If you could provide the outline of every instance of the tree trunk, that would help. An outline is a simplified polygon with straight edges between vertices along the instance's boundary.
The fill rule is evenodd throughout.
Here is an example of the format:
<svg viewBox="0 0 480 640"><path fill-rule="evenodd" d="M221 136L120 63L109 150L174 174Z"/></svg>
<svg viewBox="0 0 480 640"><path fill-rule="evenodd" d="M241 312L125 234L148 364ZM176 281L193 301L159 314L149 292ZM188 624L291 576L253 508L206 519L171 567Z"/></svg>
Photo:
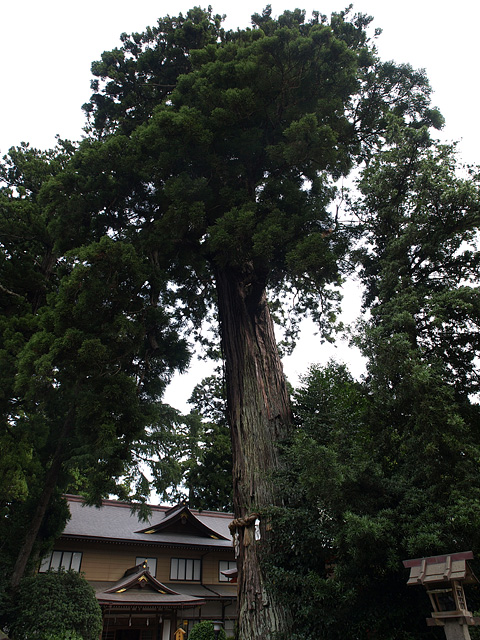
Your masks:
<svg viewBox="0 0 480 640"><path fill-rule="evenodd" d="M65 442L72 428L72 418L75 408L71 406L62 427L52 459L44 481L42 491L37 504L34 515L29 523L27 532L25 538L17 556L10 580L10 586L13 590L18 586L24 574L41 526L57 484L60 471L63 463L65 451Z"/></svg>
<svg viewBox="0 0 480 640"><path fill-rule="evenodd" d="M285 378L275 339L273 325L266 299L264 281L257 279L253 268L247 266L242 272L229 269L218 270L216 278L223 353L225 360L228 416L232 434L235 529L238 542L239 592L239 640L265 640L287 630L287 617L282 607L278 606L269 590L260 562L260 555L268 531L261 513L267 508L281 502L272 474L279 470L279 455L277 444L288 434L292 419ZM256 540L254 515L258 513L260 540Z"/></svg>
<svg viewBox="0 0 480 640"><path fill-rule="evenodd" d="M32 519L28 524L28 529L24 540L17 557L10 581L10 586L13 590L18 586L25 572L29 560L38 534L53 493L55 489L58 476L61 466L61 459L53 461L48 473L38 502Z"/></svg>

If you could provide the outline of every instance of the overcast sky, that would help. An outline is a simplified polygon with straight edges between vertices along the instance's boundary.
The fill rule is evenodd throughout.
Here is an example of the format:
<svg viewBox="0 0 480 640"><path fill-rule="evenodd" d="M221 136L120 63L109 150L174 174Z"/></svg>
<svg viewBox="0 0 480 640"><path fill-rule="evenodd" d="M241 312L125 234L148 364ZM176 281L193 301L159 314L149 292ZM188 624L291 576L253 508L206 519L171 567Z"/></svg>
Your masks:
<svg viewBox="0 0 480 640"><path fill-rule="evenodd" d="M90 63L100 58L101 53L118 45L121 32L143 31L146 26L154 25L161 15L176 15L199 3L182 1L124 0L3 0L0 13L0 58L1 80L0 115L0 154L5 154L10 147L24 141L43 149L54 146L56 134L72 140L80 139L84 122L81 106L90 98ZM382 58L409 63L416 68L425 68L434 91L433 103L440 108L446 119L446 126L441 136L445 140L459 140L462 157L469 163L480 161L480 135L477 112L480 94L478 66L479 62L478 27L480 23L480 3L473 0L460 0L448 3L435 0L357 0L354 10L374 16L374 25L384 30L376 45ZM261 12L265 5L251 0L237 1L220 0L212 3L214 12L227 15L226 26L230 28L249 26L251 13ZM297 350L295 357L286 361L287 373L291 379L306 369L309 363L323 359L326 350L309 336ZM309 16L314 8L326 14L343 9L349 2L295 2L272 2L273 13L277 15L286 9L304 8ZM348 295L347 308L353 313L355 295Z"/></svg>
<svg viewBox="0 0 480 640"><path fill-rule="evenodd" d="M25 140L40 148L53 147L55 133L70 139L79 139L84 121L81 106L90 96L90 64L104 52L118 45L120 33L138 31L156 23L158 17L168 14L175 15L193 6L194 2L139 0L69 0L3 0L0 15L1 80L0 119L0 153L5 153L9 147ZM479 96L478 53L478 26L480 22L480 4L471 0L459 0L447 4L432 0L358 0L353 9L375 16L375 25L384 30L377 44L382 57L426 69L435 92L434 101L441 109L447 119L446 136L453 139L463 139L462 151L468 161L475 161L480 139L476 114ZM227 14L227 27L249 26L251 13L261 12L265 5L248 0L231 2L220 0L212 5L215 12ZM299 6L310 15L313 8L325 14L344 8L347 2L329 0L322 2L272 2L274 15Z"/></svg>

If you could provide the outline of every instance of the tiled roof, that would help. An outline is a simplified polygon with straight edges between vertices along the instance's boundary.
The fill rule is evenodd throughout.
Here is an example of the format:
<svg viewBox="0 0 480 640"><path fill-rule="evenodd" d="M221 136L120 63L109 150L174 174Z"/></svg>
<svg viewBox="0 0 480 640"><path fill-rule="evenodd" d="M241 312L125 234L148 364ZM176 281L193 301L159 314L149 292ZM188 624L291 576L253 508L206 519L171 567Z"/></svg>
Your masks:
<svg viewBox="0 0 480 640"><path fill-rule="evenodd" d="M92 582L88 582L95 590L96 597L100 604L108 604L120 606L127 606L131 604L146 606L173 608L200 606L205 604L205 600L192 596L184 594L163 594L152 590L140 589L129 589L121 593L110 593L109 590L112 586L111 582Z"/></svg>
<svg viewBox="0 0 480 640"><path fill-rule="evenodd" d="M154 533L145 532L156 527L173 512L171 507L157 506L151 506L152 513L148 521L143 521L138 518L138 514L132 512L129 504L113 500L104 500L101 507L89 506L84 505L83 500L77 496L67 496L71 517L64 530L63 536L67 537L118 542L126 542L146 544L158 543L168 546L190 546L220 549L230 549L232 545L232 540L228 526L233 518L232 514L204 511L190 510L193 516L205 527L203 531L199 529L195 530L190 529L184 534L159 527L159 531ZM209 529L223 539L215 539L206 534Z"/></svg>
<svg viewBox="0 0 480 640"><path fill-rule="evenodd" d="M165 586L173 590L181 588L182 593L208 600L222 598L222 599L227 598L235 599L237 596L237 585L233 583L225 583L221 585L217 584L205 586L205 585L191 583L189 584L183 584L180 586L174 583L165 583Z"/></svg>

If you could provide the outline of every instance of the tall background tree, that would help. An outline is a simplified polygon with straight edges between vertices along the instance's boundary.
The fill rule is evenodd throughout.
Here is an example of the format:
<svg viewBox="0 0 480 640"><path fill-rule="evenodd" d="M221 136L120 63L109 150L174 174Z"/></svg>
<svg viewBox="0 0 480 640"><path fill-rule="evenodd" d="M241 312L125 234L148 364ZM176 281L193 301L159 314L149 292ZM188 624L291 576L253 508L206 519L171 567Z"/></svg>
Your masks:
<svg viewBox="0 0 480 640"><path fill-rule="evenodd" d="M2 307L0 349L2 385L1 408L2 477L0 488L3 565L13 587L17 586L26 569L43 551L42 542L60 533L67 516L60 495L74 486L94 502L107 493L146 500L151 487L147 486L138 492L118 480L135 465L135 446L149 427L157 429L157 441L161 441L160 397L173 369L184 367L189 357L184 341L179 339L172 319L166 317L159 294L152 290L148 266L132 245L107 236L69 252L62 251L55 216L41 204L40 191L53 175L65 167L73 149L62 141L54 151L42 153L27 146L12 150L2 163L0 272Z"/></svg>
<svg viewBox="0 0 480 640"><path fill-rule="evenodd" d="M397 500L409 529L402 540L407 558L432 554L441 549L478 548L477 521L479 490L477 471L479 433L478 360L480 349L479 247L480 197L478 168L463 167L458 161L453 147L429 143L424 131L406 133L393 129L392 148L377 158L365 172L359 186L362 192L358 212L367 230L368 248L362 253L363 275L366 286L366 304L371 308L371 319L364 328L359 341L368 359L368 380L374 400L378 449L384 452L384 471L391 474L396 466L403 470L404 489L398 493Z"/></svg>
<svg viewBox="0 0 480 640"><path fill-rule="evenodd" d="M359 383L339 364L310 370L296 396L297 431L286 453L290 472L285 481L290 507L277 513L277 540L269 574L281 588L298 624L298 637L410 639L435 635L424 623L430 606L424 593L407 586L402 559L473 549L476 556L480 555L479 518L480 481L478 476L479 444L478 366L480 326L478 280L479 170L460 166L453 147L431 143L425 130L402 132L395 126L391 129L390 148L373 157L359 182L360 194L354 208L362 226L361 273L365 288L365 308L370 317L359 328L357 341L367 358L367 376ZM467 594L472 611L478 607L478 591Z"/></svg>
<svg viewBox="0 0 480 640"><path fill-rule="evenodd" d="M64 230L63 239L72 249L79 238L68 233L82 221L82 243L96 241L105 235L131 242L137 254L167 278L164 308L171 318L190 323L197 336L206 313L216 308L225 366L228 423L232 434L235 525L239 541L240 638L268 638L288 629L288 621L267 584L259 557L269 534L263 510L284 500L272 476L281 467L277 444L289 435L292 416L268 302L281 303L288 297L296 301L295 312L311 312L325 330L332 326L336 296L331 286L341 282L340 266L350 238L329 207L335 195L334 181L385 144L390 117L412 128L441 123L440 115L429 107L430 90L426 78L409 67L380 63L366 33L371 19L361 15L333 14L330 20L316 13L309 22L299 9L274 19L269 8L254 16L252 29L223 32L218 16L195 9L182 18L160 20L157 28L122 38L124 46L104 55L92 68L99 78L88 106L91 139L84 142L68 168L44 190L45 203ZM256 513L260 516L261 544L251 544Z"/></svg>
<svg viewBox="0 0 480 640"><path fill-rule="evenodd" d="M187 491L189 506L195 508L224 511L233 511L232 490L232 454L230 432L226 415L225 382L218 368L214 374L204 379L195 387L188 402L193 407L192 411L184 417L183 450L187 455L182 464L183 491Z"/></svg>

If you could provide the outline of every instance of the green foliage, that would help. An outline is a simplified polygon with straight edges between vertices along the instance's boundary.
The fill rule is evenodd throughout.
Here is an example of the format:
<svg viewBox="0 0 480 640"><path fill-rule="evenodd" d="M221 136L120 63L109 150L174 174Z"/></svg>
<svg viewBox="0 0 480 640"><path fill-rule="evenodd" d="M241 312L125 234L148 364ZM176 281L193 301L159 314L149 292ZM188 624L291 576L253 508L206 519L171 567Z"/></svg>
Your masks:
<svg viewBox="0 0 480 640"><path fill-rule="evenodd" d="M384 144L391 119L413 128L437 123L429 106L430 89L424 73L378 60L368 34L371 18L346 11L333 14L329 20L315 12L309 21L299 9L273 18L270 10L253 16L253 29L223 31L220 17L195 7L185 15L158 20L158 26L122 38L122 47L102 54L102 60L92 65L94 94L86 107L94 140L84 141L70 169L43 192L65 230L77 227L76 219L89 220L89 232L95 239L108 232L127 237L150 259L163 266L175 284L175 307L193 322L196 338L201 339L200 322L215 302L215 284L219 269L244 279L247 267L256 286L268 287L270 299L279 304L292 299L297 313L289 315L290 320L300 313L312 313L326 335L332 330L338 296L335 287L341 280L339 268L350 241L349 227L341 225L329 206L336 193L334 179L346 174L354 164Z"/></svg>
<svg viewBox="0 0 480 640"><path fill-rule="evenodd" d="M436 368L440 367L446 383L454 389L457 397L476 393L478 389L475 360L480 347L477 328L480 321L480 312L477 280L480 256L478 249L478 229L480 221L479 170L462 168L456 159L454 147L430 144L424 131L404 133L392 131L392 149L376 157L365 172L359 186L364 194L357 207L367 241L366 249L360 252L366 289L365 304L372 308L372 320L363 347L368 355L372 354L371 367L379 363L377 378L383 377L381 384L396 384L409 376L413 375L419 385L428 384L428 373L415 368L418 357L413 357L415 353ZM380 372L385 360L385 375Z"/></svg>
<svg viewBox="0 0 480 640"><path fill-rule="evenodd" d="M425 127L441 125L441 116L430 107L430 88L424 73L378 60L368 33L371 18L344 11L327 18L315 12L309 21L299 9L272 19L270 8L253 17L253 28L223 32L220 17L195 7L184 16L167 17L141 34L122 35L122 44L93 65L93 96L85 109L89 117L88 134L72 157L68 144L47 155L23 149L4 160L1 204L8 243L0 245L0 298L8 311L0 321L1 441L9 452L19 443L0 492L5 508L21 513L24 506L35 502L37 487L51 487L43 493L43 509L64 489L73 485L94 501L107 492L143 501L149 485L143 475L131 486L138 461L168 451L168 409L160 407L161 394L174 370L184 368L188 358L184 334L202 342L202 322L228 306L232 290L246 303L247 315L230 315L245 326L223 326L224 353L234 353L224 341L241 339L256 322L265 334L273 335L269 314L262 313L266 290L282 316L285 299L293 302L295 318L310 312L326 335L332 330L347 251L354 236L334 211L335 182L363 160L372 160L377 150L393 146L392 129L425 134ZM344 510L359 538L389 536L388 516ZM229 403L264 393L262 376L239 384L246 368L229 383ZM442 370L413 367L417 387L435 389ZM203 426L191 416L192 432L207 434L226 447L225 428ZM326 464L337 457L326 440L311 445ZM376 486L392 453L387 445L371 481ZM457 310L462 302L474 319L477 309L473 298L458 291ZM465 415L452 409L447 420L459 430ZM179 474L177 461L165 470L168 484ZM405 347L405 332L397 332L394 343L400 353ZM259 372L273 366L265 353L258 357ZM213 463L217 452L202 445L201 456ZM338 443L349 459L355 457L341 436ZM370 482L364 461L354 471ZM450 305L438 295L434 305L447 311ZM270 393L281 395L279 376ZM350 478L340 463L334 473ZM0 524L12 539L7 517ZM467 368L460 375L471 381L471 364ZM436 440L424 449L434 457ZM276 424L274 433L285 432L288 425ZM435 348L439 354L447 343L444 339ZM364 441L352 439L359 452ZM268 437L274 421L265 422ZM441 391L447 405L449 387Z"/></svg>
<svg viewBox="0 0 480 640"><path fill-rule="evenodd" d="M424 620L430 609L424 592L407 587L403 559L472 549L477 557L480 553L479 521L480 491L477 469L479 454L478 358L480 354L477 275L480 256L478 248L479 198L478 173L473 169L462 175L452 148L431 143L425 131L392 131L391 147L371 160L359 184L362 194L355 206L366 236L359 251L365 288L365 308L371 316L359 326L356 341L366 355L368 374L361 383L354 381L342 365L310 369L295 397L298 430L285 452L289 474L284 480L291 507L273 514L276 522L271 577L289 596L288 604L299 627L299 637L412 639L426 636ZM474 589L468 596L471 610L478 608L478 594Z"/></svg>
<svg viewBox="0 0 480 640"><path fill-rule="evenodd" d="M382 432L387 431L368 385L354 381L344 367L332 363L324 369L312 367L297 393L295 408L299 424L297 433L285 452L288 473L281 478L288 500L288 508L272 510L273 548L267 563L270 579L296 622L295 638L323 638L335 640L345 637L399 639L421 639L426 633L424 619L430 610L425 592L407 587L402 559L479 547L478 497L480 488L473 467L460 459L452 470L450 455L443 459L442 474L433 486L427 459L417 473L417 461L399 457L394 443L388 452L381 445ZM426 429L410 446L428 446L430 435ZM479 448L470 435L462 441L469 447ZM469 602L474 608L476 600L474 596Z"/></svg>
<svg viewBox="0 0 480 640"><path fill-rule="evenodd" d="M167 316L161 293L163 277L126 239L104 236L83 245L85 225L79 222L67 232L77 239L77 247L62 253L62 227L58 225L56 212L46 206L41 195L59 172L65 172L74 147L60 140L57 149L43 153L26 146L11 150L1 163L0 216L0 300L3 312L0 321L0 445L5 454L0 461L0 532L6 542L1 549L3 567L11 568L28 532L25 525L41 507L45 520L36 533L37 548L33 550L32 565L46 540L62 531L62 521L53 514L66 516L60 494L71 489L84 494L92 502L109 493L145 502L150 492L149 484L132 480L138 474L139 450L155 431L159 451L170 438L170 424L162 423L161 395L174 370L183 368L189 359L186 344L178 335L178 324ZM160 493L178 477L179 467L173 463L155 478Z"/></svg>
<svg viewBox="0 0 480 640"><path fill-rule="evenodd" d="M232 450L230 434L226 416L225 384L222 376L217 369L215 374L204 379L195 387L189 400L194 409L189 415L184 417L183 455L187 456L183 463L183 481L188 493L189 506L198 509L233 511L232 494Z"/></svg>
<svg viewBox="0 0 480 640"><path fill-rule="evenodd" d="M92 81L93 94L89 102L82 107L89 118L90 125L87 130L102 135L118 130L129 132L151 114L152 110L168 96L181 74L189 73L192 69L192 53L214 44L222 37L221 16L212 14L211 9L205 10L195 7L187 12L184 17L181 13L176 17L167 16L158 20L156 26L148 27L143 33L121 34L122 47L102 53L101 60L92 63L92 73L97 79Z"/></svg>
<svg viewBox="0 0 480 640"><path fill-rule="evenodd" d="M187 640L215 640L216 638L213 623L208 621L202 621L202 622L195 624L190 633ZM226 635L223 627L218 633L218 640L226 640Z"/></svg>
<svg viewBox="0 0 480 640"><path fill-rule="evenodd" d="M67 572L39 574L32 577L24 578L15 593L11 598L7 616L7 626L13 639L31 638L41 640L66 640L97 640L102 628L102 613L92 588L78 572L69 571Z"/></svg>

